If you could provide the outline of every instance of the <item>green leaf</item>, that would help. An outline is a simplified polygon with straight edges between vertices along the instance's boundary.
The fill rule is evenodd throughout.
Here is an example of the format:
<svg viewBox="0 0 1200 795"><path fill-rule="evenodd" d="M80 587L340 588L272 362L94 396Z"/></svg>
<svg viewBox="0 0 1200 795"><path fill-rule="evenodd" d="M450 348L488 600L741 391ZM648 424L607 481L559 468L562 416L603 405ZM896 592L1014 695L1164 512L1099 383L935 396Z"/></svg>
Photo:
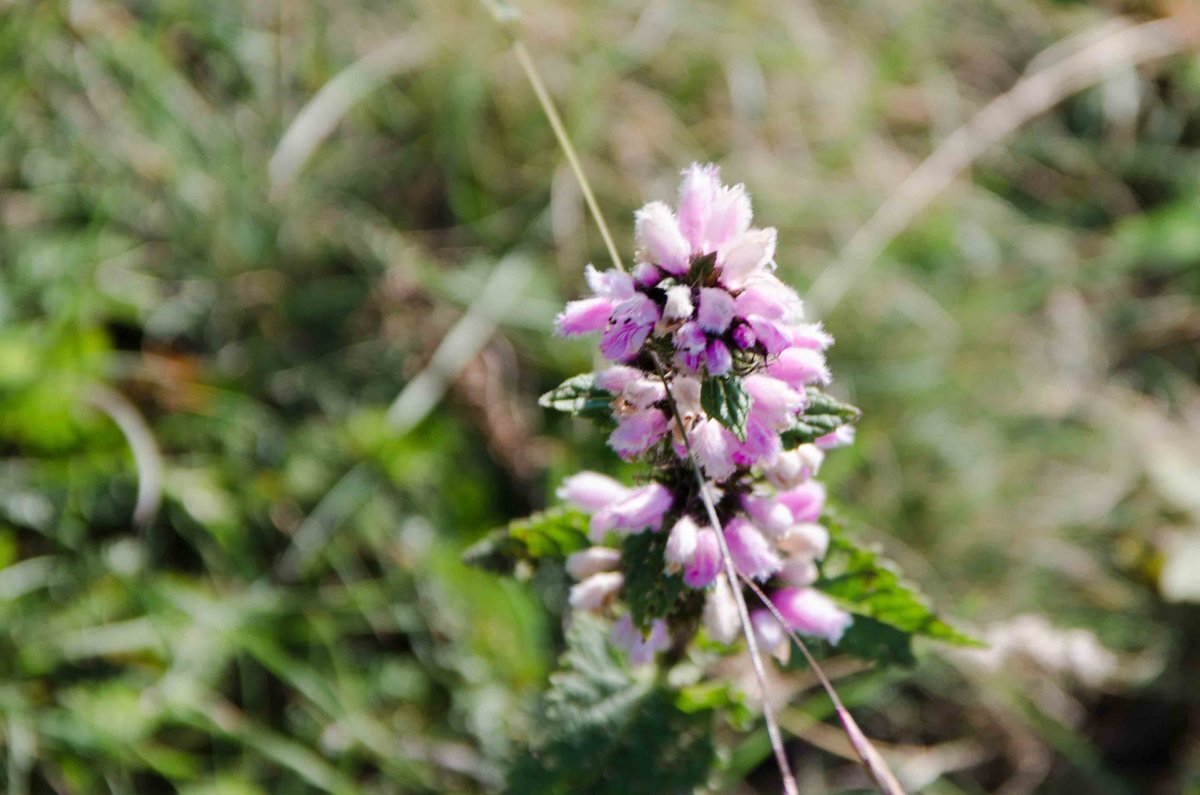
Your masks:
<svg viewBox="0 0 1200 795"><path fill-rule="evenodd" d="M622 545L622 561L625 574L624 595L635 626L645 631L649 630L654 619L666 617L675 606L684 585L681 575L665 575L664 570L664 555L668 534L664 532L644 532L627 536Z"/></svg>
<svg viewBox="0 0 1200 795"><path fill-rule="evenodd" d="M587 546L588 517L581 512L572 509L556 508L511 522L508 526L493 531L464 551L463 558L466 563L492 571L511 574L519 562L535 562L544 558L561 559Z"/></svg>
<svg viewBox="0 0 1200 795"><path fill-rule="evenodd" d="M861 410L855 406L840 401L814 387L808 387L806 391L807 403L805 414L813 415L834 416L841 420L843 424L858 420L861 415Z"/></svg>
<svg viewBox="0 0 1200 795"><path fill-rule="evenodd" d="M687 710L679 708L680 694L630 672L621 653L608 645L606 627L594 617L577 615L568 634L568 651L563 660L563 670L552 677L552 686L543 703L534 737L510 770L505 792L511 795L689 795L709 778L716 758L712 737L714 711L703 703L690 703Z"/></svg>
<svg viewBox="0 0 1200 795"><path fill-rule="evenodd" d="M916 662L912 647L912 635L887 624L864 615L855 614L853 622L843 635L836 647L837 651L860 659L893 665L910 666Z"/></svg>
<svg viewBox="0 0 1200 795"><path fill-rule="evenodd" d="M542 395L538 402L543 407L591 419L604 420L611 420L611 408L612 394L596 386L594 374L586 373L571 377L554 389Z"/></svg>
<svg viewBox="0 0 1200 795"><path fill-rule="evenodd" d="M807 391L808 402L804 411L794 419L792 426L783 432L781 436L785 449L792 449L802 444L810 443L842 426L860 418L861 412L857 407L839 401L811 386Z"/></svg>
<svg viewBox="0 0 1200 795"><path fill-rule="evenodd" d="M740 378L733 376L704 379L701 390L701 405L710 418L715 419L730 430L743 442L746 437L746 426L751 400Z"/></svg>
<svg viewBox="0 0 1200 795"><path fill-rule="evenodd" d="M885 662L907 664L913 661L910 645L911 636L922 636L957 646L978 646L978 642L955 629L938 617L919 592L902 580L895 564L875 552L852 543L839 523L827 521L831 536L829 552L821 565L821 577L815 586L835 599L854 614L854 620L838 648L864 658Z"/></svg>
<svg viewBox="0 0 1200 795"><path fill-rule="evenodd" d="M753 727L757 716L747 703L745 695L736 685L725 679L709 679L682 687L676 695L675 703L679 709L689 714L707 710L715 710L720 711L724 720L737 729L745 731Z"/></svg>

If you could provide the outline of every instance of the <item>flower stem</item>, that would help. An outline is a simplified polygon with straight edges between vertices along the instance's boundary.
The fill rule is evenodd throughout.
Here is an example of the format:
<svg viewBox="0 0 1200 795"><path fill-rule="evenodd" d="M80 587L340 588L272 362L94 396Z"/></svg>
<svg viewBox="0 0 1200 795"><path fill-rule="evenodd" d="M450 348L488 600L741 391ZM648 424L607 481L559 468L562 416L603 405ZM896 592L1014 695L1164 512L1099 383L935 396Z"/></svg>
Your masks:
<svg viewBox="0 0 1200 795"><path fill-rule="evenodd" d="M906 795L905 791L880 754L870 742L841 700L832 683L797 632L792 629L769 596L751 579L742 576L741 581L753 591L797 645L833 704L849 741L877 787L883 795ZM740 597L740 587L737 591Z"/></svg>
<svg viewBox="0 0 1200 795"><path fill-rule="evenodd" d="M784 785L785 795L799 795L799 791L788 761L781 734L771 701L765 668L742 590L739 586L739 578L707 483L695 458L666 374L657 356L652 354L657 373L666 390L667 402L673 414L685 446L690 466L696 479L700 497L717 538L721 552L725 576L728 581L738 609L740 622L760 690L763 713L768 733Z"/></svg>
<svg viewBox="0 0 1200 795"><path fill-rule="evenodd" d="M621 272L625 269L610 232L573 145L550 97L539 72L523 41L519 36L515 36L513 46L516 55L578 182L585 201L604 241L615 268Z"/></svg>

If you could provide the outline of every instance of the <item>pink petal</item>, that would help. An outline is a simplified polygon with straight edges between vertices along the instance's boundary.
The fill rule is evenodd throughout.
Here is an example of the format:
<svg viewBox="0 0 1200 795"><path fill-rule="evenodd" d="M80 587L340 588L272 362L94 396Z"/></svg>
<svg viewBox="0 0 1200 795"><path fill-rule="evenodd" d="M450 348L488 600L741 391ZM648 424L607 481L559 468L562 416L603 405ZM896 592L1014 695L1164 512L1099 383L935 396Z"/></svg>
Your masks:
<svg viewBox="0 0 1200 795"><path fill-rule="evenodd" d="M576 336L605 330L615 305L611 299L599 297L570 301L561 312L555 317L556 332L562 336Z"/></svg>
<svg viewBox="0 0 1200 795"><path fill-rule="evenodd" d="M790 557L785 560L781 569L777 574L778 578L790 585L801 587L807 587L816 582L819 577L819 571L812 558L800 555Z"/></svg>
<svg viewBox="0 0 1200 795"><path fill-rule="evenodd" d="M738 316L745 317L752 315L757 315L770 320L781 320L785 315L787 308L784 302L780 300L777 294L756 285L752 285L745 288L735 299L735 311Z"/></svg>
<svg viewBox="0 0 1200 795"><path fill-rule="evenodd" d="M711 479L721 481L732 475L736 468L732 457L737 444L737 438L717 421L712 419L705 419L697 422L688 433L693 452L705 473Z"/></svg>
<svg viewBox="0 0 1200 795"><path fill-rule="evenodd" d="M608 442L610 446L623 459L630 460L643 453L659 441L667 432L669 423L666 414L658 409L651 408L638 411L620 418L617 427L610 435Z"/></svg>
<svg viewBox="0 0 1200 795"><path fill-rule="evenodd" d="M639 286L646 288L655 287L664 277L663 272L653 264L643 262L637 264L634 268L632 275L634 282Z"/></svg>
<svg viewBox="0 0 1200 795"><path fill-rule="evenodd" d="M606 532L613 530L632 532L641 532L647 529L658 530L664 516L670 509L674 499L671 493L664 485L653 483L632 490L625 499L605 509L593 516L590 529L590 534L594 542L601 540Z"/></svg>
<svg viewBox="0 0 1200 795"><path fill-rule="evenodd" d="M697 322L687 322L680 326L676 331L673 338L674 344L677 350L693 353L702 353L707 344L707 338Z"/></svg>
<svg viewBox="0 0 1200 795"><path fill-rule="evenodd" d="M795 413L805 405L806 396L792 388L785 382L769 375L753 374L744 378L743 383L752 400L751 407L752 415L756 416L766 425L777 430L782 430L789 426Z"/></svg>
<svg viewBox="0 0 1200 795"><path fill-rule="evenodd" d="M767 267L773 261L776 245L776 231L773 227L765 229L751 229L738 236L722 249L720 261L721 267L720 281L732 289L744 285L749 278Z"/></svg>
<svg viewBox="0 0 1200 795"><path fill-rule="evenodd" d="M712 206L705 228L704 238L709 247L720 249L749 228L752 215L750 201L743 185L721 188L713 199Z"/></svg>
<svg viewBox="0 0 1200 795"><path fill-rule="evenodd" d="M594 383L599 388L614 394L620 394L628 383L644 377L645 373L637 368L621 365L616 365L597 372Z"/></svg>
<svg viewBox="0 0 1200 795"><path fill-rule="evenodd" d="M798 347L824 351L834 343L833 337L824 330L820 323L804 324L795 327L792 331L792 345Z"/></svg>
<svg viewBox="0 0 1200 795"><path fill-rule="evenodd" d="M742 506L754 524L772 538L778 537L787 531L796 521L789 507L781 501L769 497L758 495L747 495L742 498Z"/></svg>
<svg viewBox="0 0 1200 795"><path fill-rule="evenodd" d="M578 581L583 581L595 574L606 571L613 571L619 568L620 562L620 551L609 547L593 546L567 556L565 568L572 578Z"/></svg>
<svg viewBox="0 0 1200 795"><path fill-rule="evenodd" d="M814 443L823 450L832 449L853 444L856 437L856 428L852 425L843 425L832 432L816 439Z"/></svg>
<svg viewBox="0 0 1200 795"><path fill-rule="evenodd" d="M613 644L627 653L630 663L634 665L643 665L652 661L656 655L670 647L670 637L664 621L657 619L653 622L649 635L645 636L634 626L630 615L626 614L614 625L610 638Z"/></svg>
<svg viewBox="0 0 1200 795"><path fill-rule="evenodd" d="M729 372L733 365L732 355L725 343L718 339L714 339L707 346L705 352L705 366L710 376L720 376Z"/></svg>
<svg viewBox="0 0 1200 795"><path fill-rule="evenodd" d="M634 294L634 280L628 273L614 269L600 271L590 264L585 267L585 279L593 293L598 296L610 298L617 302L630 297Z"/></svg>
<svg viewBox="0 0 1200 795"><path fill-rule="evenodd" d="M663 317L668 320L685 320L691 317L694 309L691 297L691 288L685 285L678 285L666 291L666 301L663 313Z"/></svg>
<svg viewBox="0 0 1200 795"><path fill-rule="evenodd" d="M740 629L740 620L738 607L733 593L725 578L720 578L712 592L708 595L703 614L703 621L706 632L712 640L727 644L734 642L738 637Z"/></svg>
<svg viewBox="0 0 1200 795"><path fill-rule="evenodd" d="M803 390L804 386L812 384L829 384L831 377L824 354L817 350L807 348L791 347L780 352L777 359L766 367L768 374L787 383L797 390Z"/></svg>
<svg viewBox="0 0 1200 795"><path fill-rule="evenodd" d="M789 329L775 322L758 315L751 315L746 318L746 322L751 326L758 340L770 355L778 354L789 347L791 343L792 335Z"/></svg>
<svg viewBox="0 0 1200 795"><path fill-rule="evenodd" d="M613 600L624 584L624 574L609 571L597 573L578 583L571 588L569 599L570 606L575 609L591 611L597 610L603 607Z"/></svg>
<svg viewBox="0 0 1200 795"><path fill-rule="evenodd" d="M752 411L747 424L745 441L740 443L734 453L734 462L741 466L752 466L761 462L773 461L782 451L782 445L777 430L764 423L761 418Z"/></svg>
<svg viewBox="0 0 1200 795"><path fill-rule="evenodd" d="M697 536L697 545L691 560L685 567L683 577L685 584L694 589L704 588L713 581L721 567L721 553L718 539L715 531L710 526L700 530Z"/></svg>
<svg viewBox="0 0 1200 795"><path fill-rule="evenodd" d="M620 303L613 311L611 324L601 340L600 349L603 355L611 361L622 362L631 360L637 355L659 319L659 311L657 305L646 296L640 293L636 293Z"/></svg>
<svg viewBox="0 0 1200 795"><path fill-rule="evenodd" d="M788 508L795 522L808 523L818 521L823 510L826 498L826 490L824 485L818 481L811 480L789 490L781 492L776 496L776 500Z"/></svg>
<svg viewBox="0 0 1200 795"><path fill-rule="evenodd" d="M697 321L702 329L710 333L721 334L729 327L734 315L734 299L728 292L719 288L702 288L700 291Z"/></svg>
<svg viewBox="0 0 1200 795"><path fill-rule="evenodd" d="M565 479L556 494L559 498L571 503L585 512L594 513L618 502L628 496L629 488L612 478L595 472L584 471Z"/></svg>
<svg viewBox="0 0 1200 795"><path fill-rule="evenodd" d="M661 202L651 202L635 213L635 235L638 245L644 249L655 264L675 275L686 274L689 268L691 248L680 229L679 223L667 205Z"/></svg>
<svg viewBox="0 0 1200 795"><path fill-rule="evenodd" d="M853 620L851 615L837 606L828 596L811 588L786 588L772 594L772 599L787 622L790 628L807 635L823 638L834 644L838 642Z"/></svg>
<svg viewBox="0 0 1200 795"><path fill-rule="evenodd" d="M750 616L752 627L760 647L772 653L776 658L785 663L790 655L790 640L785 633L784 629L773 615L766 608L753 611Z"/></svg>
<svg viewBox="0 0 1200 795"><path fill-rule="evenodd" d="M781 561L770 543L759 530L742 517L735 517L726 524L724 531L730 554L738 570L745 576L753 579L764 580L781 567Z"/></svg>
<svg viewBox="0 0 1200 795"><path fill-rule="evenodd" d="M810 523L794 524L778 542L779 548L787 552L812 559L821 559L825 557L830 541L829 531L820 524Z"/></svg>
<svg viewBox="0 0 1200 795"><path fill-rule="evenodd" d="M691 561L697 549L699 528L693 519L685 515L676 522L669 535L664 556L669 568L677 569L686 565Z"/></svg>
<svg viewBox="0 0 1200 795"><path fill-rule="evenodd" d="M702 165L694 162L690 167L684 170L678 198L678 212L681 231L691 247L692 251L703 253L705 231L712 211L713 203L720 189L719 174L718 168L710 164Z"/></svg>

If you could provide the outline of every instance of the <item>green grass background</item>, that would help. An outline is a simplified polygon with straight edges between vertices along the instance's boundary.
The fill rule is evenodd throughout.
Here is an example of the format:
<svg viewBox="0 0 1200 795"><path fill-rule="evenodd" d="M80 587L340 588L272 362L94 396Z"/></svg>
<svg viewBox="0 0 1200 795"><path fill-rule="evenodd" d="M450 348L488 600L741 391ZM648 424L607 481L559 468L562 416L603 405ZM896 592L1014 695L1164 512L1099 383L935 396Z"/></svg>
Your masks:
<svg viewBox="0 0 1200 795"><path fill-rule="evenodd" d="M482 4L460 0L0 2L0 790L10 793L466 793L496 790L561 647L562 578L504 581L461 565L460 551L494 525L546 505L560 476L581 467L616 468L593 429L545 416L535 396L591 362L588 344L557 341L548 332L560 302L581 293L583 264L607 258L564 160L499 27ZM857 446L829 457L825 475L845 512L906 568L942 611L994 641L990 659L926 648L915 671L839 671L846 700L923 793L1200 793L1200 262L1200 60L1193 54L1135 69L1124 65L990 150L899 237L824 319L839 341L831 355L838 393L865 409ZM804 293L851 235L948 133L1020 78L1047 46L1125 16L1139 22L1170 10L1156 3L1029 0L766 0L762 2L527 0L521 23L625 255L631 254L632 210L649 198L670 198L680 167L713 159L753 193L758 223L778 227L780 273ZM398 431L386 413L505 258L525 262L533 274L491 338L419 425ZM299 111L343 70L382 47L393 63L375 82L333 84L361 94L284 185L271 186L271 158ZM100 383L119 391L145 419L162 453L162 506L150 524L132 524L138 477L126 438L93 398ZM848 761L815 748L809 717L828 710L800 681L785 722L804 737L790 743L805 792L850 792L864 781ZM760 735L722 729L729 792L773 792L771 761Z"/></svg>

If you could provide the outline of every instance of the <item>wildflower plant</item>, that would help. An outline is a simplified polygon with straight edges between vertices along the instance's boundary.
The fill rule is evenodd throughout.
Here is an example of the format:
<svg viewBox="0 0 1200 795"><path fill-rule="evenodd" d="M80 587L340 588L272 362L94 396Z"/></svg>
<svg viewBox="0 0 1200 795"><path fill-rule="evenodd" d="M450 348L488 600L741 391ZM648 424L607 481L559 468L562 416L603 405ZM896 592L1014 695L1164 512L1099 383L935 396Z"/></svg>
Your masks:
<svg viewBox="0 0 1200 795"><path fill-rule="evenodd" d="M614 423L607 441L618 457L650 465L646 483L629 487L596 472L583 472L566 479L557 495L588 516L589 547L568 557L567 570L578 579L569 599L576 610L614 611L619 594L629 591L611 637L639 663L671 645L671 623L688 625L699 611L708 638L730 644L741 632L730 583L718 577L722 569L721 533L740 576L772 585L774 600L791 628L836 644L854 619L815 585L830 533L818 523L826 496L816 476L826 450L852 440L857 410L819 391L831 380L824 353L833 340L818 324L805 323L800 296L775 276L776 230L751 227L751 201L743 186L722 186L716 167L693 165L684 172L676 211L659 201L648 204L636 213L637 263L632 272L586 270L592 296L570 302L556 320L557 332L565 336L596 334L605 365L594 373L577 376L542 398L544 405ZM773 617L763 607L750 616L762 645L786 658L791 646ZM700 489L706 488L719 521L711 521ZM695 480L690 466L693 455L706 483Z"/></svg>
<svg viewBox="0 0 1200 795"><path fill-rule="evenodd" d="M760 648L790 666L796 646L815 665L805 641L872 662L910 664L916 634L959 644L969 641L935 616L880 556L853 543L826 510L826 487L817 479L825 453L853 442L858 410L825 392L832 379L825 355L833 340L820 324L806 321L800 296L775 275L776 229L753 227L750 197L744 187L723 185L716 166L694 164L684 171L676 208L654 201L637 211L635 267L585 271L590 295L569 302L554 322L559 336L597 338L601 367L569 379L540 398L543 407L599 422L615 455L644 467L634 484L588 470L566 477L556 492L564 505L509 525L468 552L474 561L515 572L557 557L572 580L568 601L573 612L566 669L547 698L545 732L513 772L512 792L603 791L601 769L593 781L576 769L587 731L603 732L618 696L596 683L611 676L635 686L639 667L670 669L685 660L737 651L743 638L761 676ZM688 791L708 777L714 755L693 743L696 727L738 703L720 683L701 679L678 691L652 690L660 714L642 709L625 717L634 724L657 720L666 731L651 731L634 746L622 735L604 737L622 754L675 753L697 756L688 783L659 780L650 791ZM772 715L764 711L787 791L793 790ZM869 742L859 751L877 783L891 774L873 770ZM862 736L847 712L842 721L853 741Z"/></svg>

